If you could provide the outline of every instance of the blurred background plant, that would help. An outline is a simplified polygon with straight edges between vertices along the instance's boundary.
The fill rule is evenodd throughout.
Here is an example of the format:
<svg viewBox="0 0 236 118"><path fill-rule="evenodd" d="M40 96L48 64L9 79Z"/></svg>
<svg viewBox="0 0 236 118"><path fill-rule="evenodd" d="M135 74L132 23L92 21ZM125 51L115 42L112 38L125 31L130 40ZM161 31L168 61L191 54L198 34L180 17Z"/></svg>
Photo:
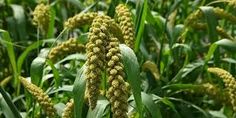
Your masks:
<svg viewBox="0 0 236 118"><path fill-rule="evenodd" d="M236 41L235 37L236 9L235 0L126 0L102 0L102 1L90 0L0 0L0 82L1 86L0 90L1 94L0 99L0 117L13 118L19 118L24 117L37 118L46 117L107 118L116 117L113 112L114 103L110 104L112 97L106 98L107 88L113 84L108 84L109 74L104 70L101 73L101 84L96 107L92 110L89 106L89 96L85 93L86 63L89 57L86 56L86 44L92 36L89 36L90 26L93 20L97 15L105 14L113 18L120 25L122 32L110 31L114 35L125 34L131 37L125 37L123 42L129 45L120 44L119 47L121 58L123 64L118 65L124 68L126 75L121 77L126 81L126 86L129 92L127 116L131 118L235 118L235 101L234 97L236 93L234 85L236 72ZM115 8L121 3L125 4L128 10L121 7ZM111 47L105 47L110 51L115 39L108 43ZM211 70L211 67L218 67L222 71ZM103 69L107 68L111 64L104 64ZM221 72L225 76L216 75ZM133 25L133 29L126 28ZM69 25L70 23L75 25L74 27ZM134 37L134 41L132 42L132 36ZM125 40L130 38L130 42ZM33 87L28 87L32 84ZM122 15L126 16L124 19ZM55 113L48 113L51 111Z"/></svg>

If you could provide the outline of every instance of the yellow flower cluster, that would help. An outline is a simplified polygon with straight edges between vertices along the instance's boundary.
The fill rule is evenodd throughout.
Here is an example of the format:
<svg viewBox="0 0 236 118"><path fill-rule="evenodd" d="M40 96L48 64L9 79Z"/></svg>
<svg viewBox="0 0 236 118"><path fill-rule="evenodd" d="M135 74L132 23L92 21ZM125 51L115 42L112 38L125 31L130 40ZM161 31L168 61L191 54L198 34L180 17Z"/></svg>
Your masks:
<svg viewBox="0 0 236 118"><path fill-rule="evenodd" d="M48 28L50 20L50 6L48 5L46 5L42 3L40 4L38 4L33 12L33 24L36 25L45 33L48 31Z"/></svg>
<svg viewBox="0 0 236 118"><path fill-rule="evenodd" d="M73 115L74 103L73 99L69 99L71 100L67 103L65 108L62 114L62 118L73 118Z"/></svg>
<svg viewBox="0 0 236 118"><path fill-rule="evenodd" d="M74 29L74 28L82 26L87 24L91 24L93 20L98 14L94 12L90 12L88 13L81 13L74 16L70 18L64 23L64 27L70 29Z"/></svg>
<svg viewBox="0 0 236 118"><path fill-rule="evenodd" d="M128 105L127 101L128 97L128 91L126 83L124 80L125 75L124 71L124 67L122 63L121 62L121 56L119 48L119 40L116 38L110 38L110 40L108 46L106 47L108 51L107 55L106 53L107 63L107 67L108 79L110 86L107 93L107 96L111 104L111 106L113 114L113 118L127 118Z"/></svg>
<svg viewBox="0 0 236 118"><path fill-rule="evenodd" d="M54 63L60 59L66 56L67 55L75 53L81 53L85 52L85 46L82 44L78 43L76 39L74 38L70 38L70 39L66 41L51 49L51 50L48 55L48 59L49 59Z"/></svg>
<svg viewBox="0 0 236 118"><path fill-rule="evenodd" d="M56 109L55 109L51 100L48 95L45 94L42 89L31 83L26 80L25 78L21 77L20 80L23 85L29 92L31 94L35 97L36 100L41 106L47 115L48 116L51 118L55 117L56 115Z"/></svg>
<svg viewBox="0 0 236 118"><path fill-rule="evenodd" d="M134 28L132 16L131 12L129 10L126 5L122 4L118 5L116 8L116 12L118 20L120 26L122 31L125 44L131 48L132 50L134 47L134 39L135 41L134 36L135 38L134 33Z"/></svg>
<svg viewBox="0 0 236 118"><path fill-rule="evenodd" d="M236 111L236 83L235 79L230 73L223 69L219 68L208 68L208 72L212 73L216 75L220 78L224 80L223 81L225 84L225 86L228 91L230 98L231 103L233 107L233 110Z"/></svg>

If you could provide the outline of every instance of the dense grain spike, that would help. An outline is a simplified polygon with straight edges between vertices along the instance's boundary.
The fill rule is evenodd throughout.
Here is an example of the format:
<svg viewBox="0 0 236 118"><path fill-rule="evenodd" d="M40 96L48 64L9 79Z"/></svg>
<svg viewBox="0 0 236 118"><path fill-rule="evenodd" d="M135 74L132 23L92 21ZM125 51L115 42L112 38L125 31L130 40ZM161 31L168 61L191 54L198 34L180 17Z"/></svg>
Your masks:
<svg viewBox="0 0 236 118"><path fill-rule="evenodd" d="M46 5L42 3L40 4L38 4L35 8L34 12L33 13L33 24L38 26L42 31L45 35L48 30L48 28L50 20L50 6L48 5Z"/></svg>
<svg viewBox="0 0 236 118"><path fill-rule="evenodd" d="M225 38L233 40L235 39L230 35L222 28L218 26L216 28L217 33L223 38ZM191 27L196 28L194 29L205 30L207 29L207 24L201 23L195 23L191 24Z"/></svg>
<svg viewBox="0 0 236 118"><path fill-rule="evenodd" d="M124 37L124 43L132 49L134 48L134 39L135 41L134 36L135 38L134 33L134 28L132 16L131 12L129 10L126 5L122 4L121 4L117 6L116 9L117 18L123 34L124 35L123 39Z"/></svg>
<svg viewBox="0 0 236 118"><path fill-rule="evenodd" d="M93 110L96 106L97 100L99 93L99 88L101 76L101 72L104 70L105 56L105 47L107 39L108 38L106 34L108 34L108 26L110 19L109 17L103 16L97 16L94 20L90 29L89 35L88 36L89 40L87 44L86 45L86 49L87 59L86 64L88 68L87 67L86 73L87 85L86 83L87 89L86 90L89 103L89 105Z"/></svg>
<svg viewBox="0 0 236 118"><path fill-rule="evenodd" d="M75 38L70 38L70 39L66 41L51 49L51 50L48 55L48 59L49 59L54 63L67 55L75 53L84 53L85 51L85 47L84 45L77 42Z"/></svg>
<svg viewBox="0 0 236 118"><path fill-rule="evenodd" d="M122 40L122 33L117 32L121 31L118 25L109 16L101 15L102 16L98 16L94 19L90 29L88 37L89 39L88 43L86 45L86 49L87 59L86 64L88 68L87 67L86 73L87 81L86 90L89 102L89 105L93 110L96 106L96 104L99 93L99 89L101 74L101 72L105 70L105 64L106 58L105 60L106 54L106 46L109 42L109 37L110 35L114 35L116 37L121 37ZM117 44L111 44L114 45L118 45L119 43L118 41ZM117 72L113 71L113 75Z"/></svg>
<svg viewBox="0 0 236 118"><path fill-rule="evenodd" d="M44 93L42 89L31 83L26 80L25 78L21 77L20 80L23 85L36 100L40 105L47 115L48 117L52 118L56 117L56 109L55 109L51 100L48 95Z"/></svg>
<svg viewBox="0 0 236 118"><path fill-rule="evenodd" d="M128 98L128 91L127 84L129 83L125 83L124 78L125 74L124 73L124 67L121 61L119 45L119 42L117 38L110 38L108 46L107 45L106 50L112 55L107 55L106 57L108 64L107 62L107 67L108 79L110 86L107 93L107 96L111 104L111 108L113 113L113 118L127 118L128 104L127 102ZM114 63L109 63L109 62L113 62Z"/></svg>
<svg viewBox="0 0 236 118"><path fill-rule="evenodd" d="M98 14L94 12L91 12L87 13L80 13L70 18L64 23L64 27L70 29L72 29L83 26L84 25L88 25L86 24L90 25L91 24L93 20Z"/></svg>
<svg viewBox="0 0 236 118"><path fill-rule="evenodd" d="M71 100L67 103L65 108L62 114L62 118L73 118L74 102L73 99L69 99Z"/></svg>
<svg viewBox="0 0 236 118"><path fill-rule="evenodd" d="M233 106L233 110L236 111L236 95L235 97L236 93L236 83L235 79L230 73L223 69L219 68L208 68L208 72L212 73L218 76L219 78L223 79L225 85L229 93L230 98L232 106Z"/></svg>

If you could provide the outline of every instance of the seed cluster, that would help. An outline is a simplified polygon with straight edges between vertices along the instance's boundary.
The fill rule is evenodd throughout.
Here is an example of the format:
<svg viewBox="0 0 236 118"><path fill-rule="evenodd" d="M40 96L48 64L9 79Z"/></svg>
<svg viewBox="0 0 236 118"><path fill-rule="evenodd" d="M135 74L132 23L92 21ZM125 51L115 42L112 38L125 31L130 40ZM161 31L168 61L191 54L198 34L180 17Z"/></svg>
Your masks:
<svg viewBox="0 0 236 118"><path fill-rule="evenodd" d="M49 59L54 63L60 59L66 56L67 55L75 53L81 53L85 52L85 46L82 44L78 43L76 39L74 38L70 38L70 39L66 41L51 49L51 50L48 55L48 59Z"/></svg>
<svg viewBox="0 0 236 118"><path fill-rule="evenodd" d="M90 12L88 13L81 13L74 16L70 18L64 23L64 27L70 29L74 29L74 28L82 26L87 24L91 24L93 20L98 14L94 12Z"/></svg>
<svg viewBox="0 0 236 118"><path fill-rule="evenodd" d="M108 90L107 95L107 96L111 104L111 106L113 114L113 118L127 118L128 105L127 101L128 97L128 93L127 86L124 80L125 75L124 71L124 67L122 63L121 62L121 56L119 48L119 40L116 38L110 38L110 41L107 47L106 48L108 51L106 55L107 61L108 59L107 66L108 79L110 86Z"/></svg>
<svg viewBox="0 0 236 118"><path fill-rule="evenodd" d="M46 5L42 3L40 4L38 4L35 9L33 13L33 24L36 25L45 33L48 31L48 27L50 20L50 6L48 5Z"/></svg>
<svg viewBox="0 0 236 118"><path fill-rule="evenodd" d="M228 99L226 98L228 98L228 94L224 91L223 91L216 86L210 83L206 83L202 84L202 90L201 88L202 93L204 93L208 95L212 98L213 98L218 101L222 103L226 103L226 104L230 103Z"/></svg>
<svg viewBox="0 0 236 118"><path fill-rule="evenodd" d="M116 8L116 12L119 24L122 30L124 40L125 44L131 48L132 50L134 47L134 28L132 16L131 12L129 10L126 5L122 4L118 5Z"/></svg>
<svg viewBox="0 0 236 118"><path fill-rule="evenodd" d="M232 22L232 23L236 23L236 17L233 15L226 12L225 10L218 7L217 7L213 9L214 12L217 17L226 19Z"/></svg>
<svg viewBox="0 0 236 118"><path fill-rule="evenodd" d="M222 79L223 79L223 80L225 84L226 88L228 91L230 98L231 103L233 107L233 110L236 111L236 95L235 97L236 93L236 83L235 79L230 73L223 69L219 68L208 68L208 72L210 72L216 75Z"/></svg>
<svg viewBox="0 0 236 118"><path fill-rule="evenodd" d="M48 95L45 94L42 89L33 84L29 82L24 78L22 78L24 77L20 78L20 80L23 85L29 92L30 93L34 96L37 101L41 106L47 115L48 117L52 117L52 118L56 116L56 109L55 109L51 100Z"/></svg>
<svg viewBox="0 0 236 118"><path fill-rule="evenodd" d="M87 67L86 73L87 81L87 92L89 104L89 106L93 109L95 108L97 100L99 93L99 87L100 83L101 73L104 69L105 57L105 46L107 42L106 41L108 38L106 34L108 34L108 31L109 17L105 16L97 16L94 20L90 29L88 37L89 38L89 42L86 45L86 49L87 59L86 63Z"/></svg>
<svg viewBox="0 0 236 118"><path fill-rule="evenodd" d="M233 37L231 35L227 34L227 32L222 28L218 26L216 28L217 33L223 38L225 38L233 40ZM207 29L207 24L201 23L195 23L191 24L191 27L196 28L194 29L205 30Z"/></svg>
<svg viewBox="0 0 236 118"><path fill-rule="evenodd" d="M74 103L73 99L69 99L71 100L67 103L65 108L62 114L62 118L73 118L73 115Z"/></svg>

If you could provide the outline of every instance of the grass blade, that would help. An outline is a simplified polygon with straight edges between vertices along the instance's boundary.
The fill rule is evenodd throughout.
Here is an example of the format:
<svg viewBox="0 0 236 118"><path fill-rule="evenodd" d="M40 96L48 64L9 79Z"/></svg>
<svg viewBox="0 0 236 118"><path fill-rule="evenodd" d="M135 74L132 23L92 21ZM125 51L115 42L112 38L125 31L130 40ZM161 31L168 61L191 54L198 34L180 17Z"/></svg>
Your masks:
<svg viewBox="0 0 236 118"><path fill-rule="evenodd" d="M9 33L7 31L0 29L0 41L7 49L8 56L10 60L13 70L14 81L14 85L15 87L19 87L20 86L18 78L18 74L16 62L14 48L12 43L12 39L10 37ZM19 89L16 90L18 90L17 93L19 93Z"/></svg>
<svg viewBox="0 0 236 118"><path fill-rule="evenodd" d="M138 52L142 37L144 29L145 23L146 18L147 14L148 7L147 0L144 0L144 2L141 0L136 4L138 4L137 6L137 10L136 14L138 14L138 15L135 20L135 31L136 35L135 33L136 38L135 43L135 52Z"/></svg>
<svg viewBox="0 0 236 118"><path fill-rule="evenodd" d="M132 49L131 49L127 46L121 43L120 48L122 56L122 60L125 68L125 71L127 75L128 81L132 89L132 91L134 96L135 102L137 106L139 114L140 114L140 118L143 117L143 113L142 112L143 108L141 94L141 81L139 75L140 69L139 71L139 66L136 55L134 53Z"/></svg>
<svg viewBox="0 0 236 118"><path fill-rule="evenodd" d="M74 114L75 118L82 118L82 110L84 101L84 97L86 86L85 71L86 66L85 65L78 71L75 82L74 83L73 91L74 103Z"/></svg>
<svg viewBox="0 0 236 118"><path fill-rule="evenodd" d="M14 105L9 97L3 88L0 86L0 92L5 100L7 104L10 108L12 112L15 117L16 118L22 118L19 111L18 110L15 105Z"/></svg>

